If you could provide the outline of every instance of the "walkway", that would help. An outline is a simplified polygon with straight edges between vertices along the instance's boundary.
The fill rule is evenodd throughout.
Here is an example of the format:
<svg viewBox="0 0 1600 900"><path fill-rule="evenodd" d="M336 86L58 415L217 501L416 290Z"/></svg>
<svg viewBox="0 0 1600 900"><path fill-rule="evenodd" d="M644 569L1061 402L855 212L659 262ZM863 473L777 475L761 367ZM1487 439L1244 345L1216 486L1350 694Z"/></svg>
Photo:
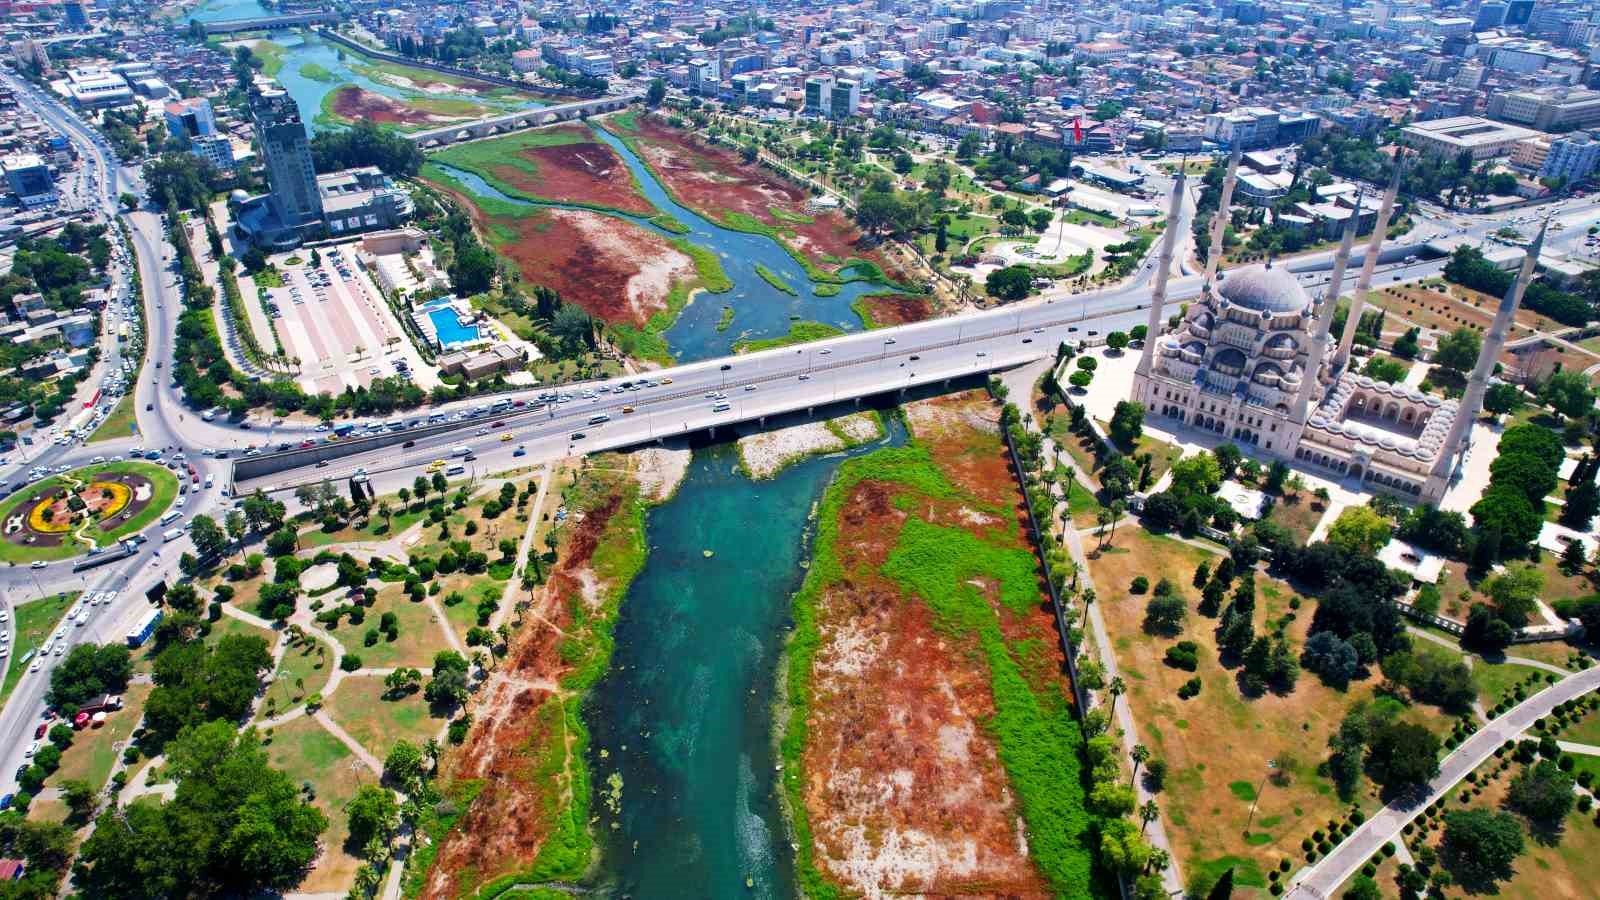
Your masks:
<svg viewBox="0 0 1600 900"><path fill-rule="evenodd" d="M1297 874L1288 897L1292 900L1325 900L1334 896L1339 886L1387 843L1395 839L1403 827L1435 800L1448 793L1457 783L1491 756L1504 742L1514 739L1541 717L1547 715L1558 705L1600 687L1600 666L1572 674L1523 702L1504 715L1490 722L1460 745L1441 765L1440 774L1429 783L1419 796L1393 802L1364 823L1319 862Z"/></svg>

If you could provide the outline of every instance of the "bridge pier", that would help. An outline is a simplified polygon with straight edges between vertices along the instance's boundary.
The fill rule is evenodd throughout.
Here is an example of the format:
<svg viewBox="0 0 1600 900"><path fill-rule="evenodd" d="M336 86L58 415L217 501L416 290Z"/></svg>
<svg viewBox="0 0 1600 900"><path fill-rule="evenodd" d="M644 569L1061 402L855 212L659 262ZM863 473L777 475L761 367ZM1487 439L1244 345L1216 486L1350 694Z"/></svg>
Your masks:
<svg viewBox="0 0 1600 900"><path fill-rule="evenodd" d="M853 401L855 406L859 407L861 403L861 399L858 395Z"/></svg>
<svg viewBox="0 0 1600 900"><path fill-rule="evenodd" d="M806 411L808 416L814 415L815 406L808 406Z"/></svg>
<svg viewBox="0 0 1600 900"><path fill-rule="evenodd" d="M766 420L766 416L762 416L758 417L758 423L760 427L765 427Z"/></svg>

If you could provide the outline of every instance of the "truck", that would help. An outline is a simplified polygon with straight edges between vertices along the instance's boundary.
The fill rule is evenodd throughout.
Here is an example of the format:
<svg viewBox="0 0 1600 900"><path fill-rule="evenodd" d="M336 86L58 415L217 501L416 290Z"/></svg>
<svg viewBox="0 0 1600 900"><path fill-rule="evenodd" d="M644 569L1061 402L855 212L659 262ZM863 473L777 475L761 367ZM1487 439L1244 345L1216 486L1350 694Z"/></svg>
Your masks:
<svg viewBox="0 0 1600 900"><path fill-rule="evenodd" d="M163 618L163 609L156 608L147 611L142 615L126 636L127 645L131 648L138 648L150 637Z"/></svg>

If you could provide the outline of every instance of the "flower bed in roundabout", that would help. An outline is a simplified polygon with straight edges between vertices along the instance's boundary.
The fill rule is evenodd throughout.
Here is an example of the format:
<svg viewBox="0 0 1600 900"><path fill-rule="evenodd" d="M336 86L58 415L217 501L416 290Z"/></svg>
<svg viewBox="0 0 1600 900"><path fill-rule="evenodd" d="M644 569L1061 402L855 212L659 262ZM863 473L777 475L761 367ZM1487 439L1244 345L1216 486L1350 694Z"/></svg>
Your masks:
<svg viewBox="0 0 1600 900"><path fill-rule="evenodd" d="M26 485L0 503L0 562L23 563L38 560L60 560L83 554L92 546L107 547L118 539L145 529L167 511L178 492L178 476L162 467L142 462L130 461L84 467Z"/></svg>

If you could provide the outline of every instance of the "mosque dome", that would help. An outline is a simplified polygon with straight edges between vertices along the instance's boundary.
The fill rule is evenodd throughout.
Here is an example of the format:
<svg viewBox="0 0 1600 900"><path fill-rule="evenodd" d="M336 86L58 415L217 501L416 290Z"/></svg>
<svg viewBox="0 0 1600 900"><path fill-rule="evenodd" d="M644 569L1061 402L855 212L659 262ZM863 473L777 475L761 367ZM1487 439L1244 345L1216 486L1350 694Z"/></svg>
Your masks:
<svg viewBox="0 0 1600 900"><path fill-rule="evenodd" d="M1281 267L1252 266L1231 272L1223 282L1220 291L1222 297L1238 306L1271 314L1303 312L1310 304L1310 299L1293 274Z"/></svg>

